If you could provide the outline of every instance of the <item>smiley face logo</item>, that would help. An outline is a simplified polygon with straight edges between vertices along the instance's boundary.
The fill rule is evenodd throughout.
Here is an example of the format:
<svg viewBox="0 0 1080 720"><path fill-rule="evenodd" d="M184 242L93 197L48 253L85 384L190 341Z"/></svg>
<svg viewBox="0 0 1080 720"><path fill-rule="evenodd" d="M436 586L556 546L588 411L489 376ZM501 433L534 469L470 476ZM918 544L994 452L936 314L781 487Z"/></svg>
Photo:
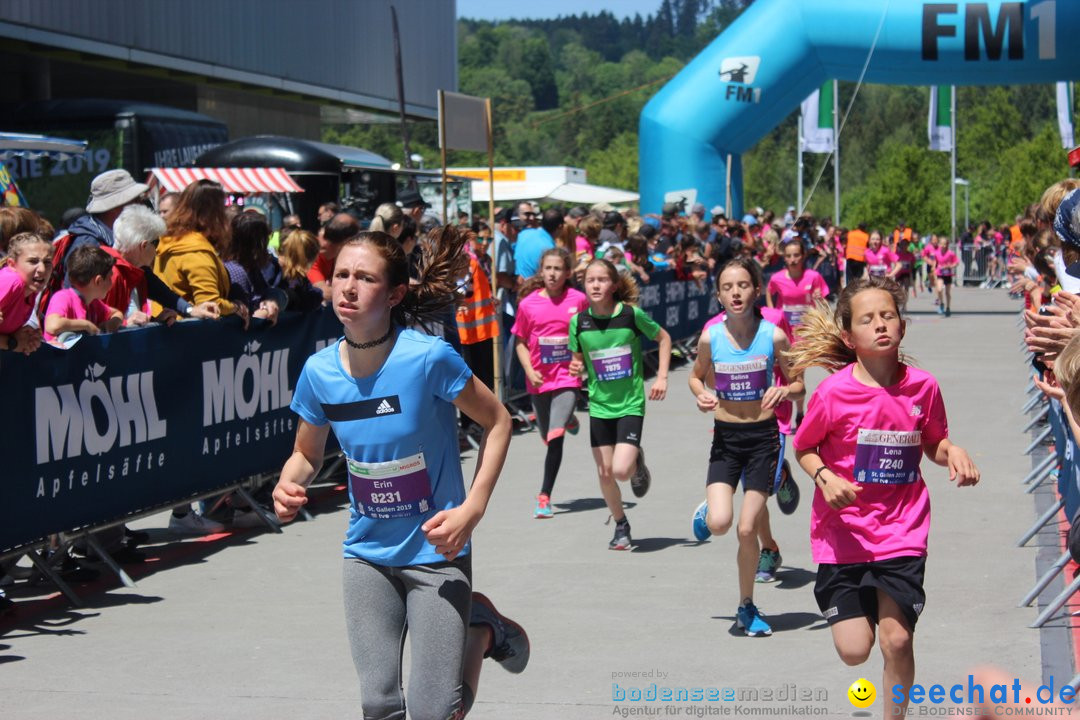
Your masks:
<svg viewBox="0 0 1080 720"><path fill-rule="evenodd" d="M876 689L874 685L864 678L860 678L851 685L848 690L848 697L851 704L857 708L867 708L873 704L876 698Z"/></svg>

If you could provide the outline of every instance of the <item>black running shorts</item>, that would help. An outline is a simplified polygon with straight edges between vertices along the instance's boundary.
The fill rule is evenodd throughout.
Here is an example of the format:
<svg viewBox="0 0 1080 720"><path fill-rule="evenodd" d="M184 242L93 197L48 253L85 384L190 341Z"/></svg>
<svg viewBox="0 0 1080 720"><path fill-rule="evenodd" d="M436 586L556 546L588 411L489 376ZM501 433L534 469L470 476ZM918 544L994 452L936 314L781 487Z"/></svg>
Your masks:
<svg viewBox="0 0 1080 720"><path fill-rule="evenodd" d="M914 629L925 603L925 593L923 587L926 557L902 557L864 563L840 564L819 564L814 592L820 610L829 624L856 617L867 617L875 624L879 623L877 590L882 590L897 603L906 618L910 630Z"/></svg>
<svg viewBox="0 0 1080 720"><path fill-rule="evenodd" d="M604 418L590 417L590 438L592 447L613 446L619 443L625 443L640 447L643 422L643 416L628 415L620 418Z"/></svg>
<svg viewBox="0 0 1080 720"><path fill-rule="evenodd" d="M740 478L744 478L744 491L757 490L768 495L772 493L780 457L780 435L776 418L751 423L735 423L714 421L714 433L706 485L721 481L737 489Z"/></svg>

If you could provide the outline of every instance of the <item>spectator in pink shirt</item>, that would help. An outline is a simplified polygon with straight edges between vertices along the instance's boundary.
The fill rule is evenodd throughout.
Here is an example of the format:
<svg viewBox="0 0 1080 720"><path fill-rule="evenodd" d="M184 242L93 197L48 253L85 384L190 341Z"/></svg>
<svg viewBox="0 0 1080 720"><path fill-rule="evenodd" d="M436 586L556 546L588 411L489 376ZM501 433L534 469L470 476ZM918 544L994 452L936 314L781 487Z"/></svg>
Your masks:
<svg viewBox="0 0 1080 720"><path fill-rule="evenodd" d="M75 248L68 257L66 264L71 287L55 292L50 299L45 315L44 336L47 341L54 342L62 333L70 333L96 335L100 332L115 332L123 323L124 316L120 311L110 307L103 302L112 285L112 270L115 259L99 247L86 245Z"/></svg>
<svg viewBox="0 0 1080 720"><path fill-rule="evenodd" d="M0 349L28 354L37 350L41 342L40 329L26 325L33 315L35 299L47 283L52 271L52 246L46 239L35 233L23 232L15 235L9 241L7 258L0 272Z"/></svg>

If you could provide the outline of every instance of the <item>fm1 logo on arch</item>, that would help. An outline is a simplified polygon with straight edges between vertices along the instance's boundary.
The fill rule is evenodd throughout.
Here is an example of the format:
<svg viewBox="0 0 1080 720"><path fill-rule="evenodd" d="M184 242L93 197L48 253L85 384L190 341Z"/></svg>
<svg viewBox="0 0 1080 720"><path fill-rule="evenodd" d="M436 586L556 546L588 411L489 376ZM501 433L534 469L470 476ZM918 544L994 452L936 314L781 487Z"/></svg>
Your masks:
<svg viewBox="0 0 1080 720"><path fill-rule="evenodd" d="M964 58L967 62L983 60L982 50L985 45L985 57L989 60L1000 60L1004 57L1008 60L1022 60L1024 56L1024 2L1004 2L1000 4L996 19L991 17L990 4L985 2L960 4L955 3L927 3L923 5L922 24L922 60L935 61L939 59L939 39L956 37L962 21ZM1052 60L1056 58L1056 14L1057 0L1043 0L1028 6L1031 20L1037 23L1038 60Z"/></svg>
<svg viewBox="0 0 1080 720"><path fill-rule="evenodd" d="M760 64L760 56L729 57L722 61L719 73L720 78L728 81L725 91L725 100L733 100L741 102L756 103L760 102L761 89L751 87L756 77Z"/></svg>

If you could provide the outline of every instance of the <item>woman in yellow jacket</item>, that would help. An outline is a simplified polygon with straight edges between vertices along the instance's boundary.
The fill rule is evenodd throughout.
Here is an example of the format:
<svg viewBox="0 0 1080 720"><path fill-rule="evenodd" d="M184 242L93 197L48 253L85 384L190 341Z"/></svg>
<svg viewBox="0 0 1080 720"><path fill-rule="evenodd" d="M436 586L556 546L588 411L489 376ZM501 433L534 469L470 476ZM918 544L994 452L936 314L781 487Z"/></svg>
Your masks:
<svg viewBox="0 0 1080 720"><path fill-rule="evenodd" d="M247 325L249 312L245 305L227 300L231 282L220 256L226 252L230 236L225 210L225 195L220 185L210 180L199 180L188 185L181 193L168 219L167 235L160 239L153 271L177 293L193 304L210 301L218 304L221 315L239 315Z"/></svg>

